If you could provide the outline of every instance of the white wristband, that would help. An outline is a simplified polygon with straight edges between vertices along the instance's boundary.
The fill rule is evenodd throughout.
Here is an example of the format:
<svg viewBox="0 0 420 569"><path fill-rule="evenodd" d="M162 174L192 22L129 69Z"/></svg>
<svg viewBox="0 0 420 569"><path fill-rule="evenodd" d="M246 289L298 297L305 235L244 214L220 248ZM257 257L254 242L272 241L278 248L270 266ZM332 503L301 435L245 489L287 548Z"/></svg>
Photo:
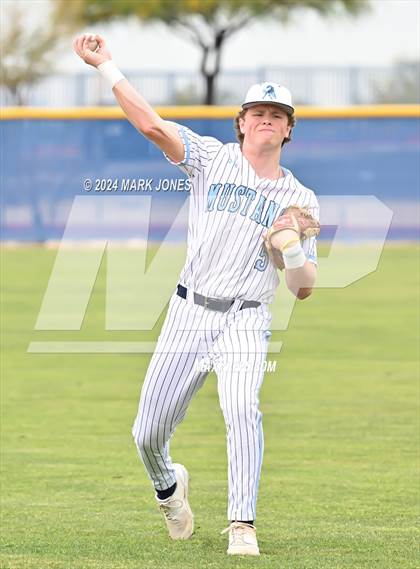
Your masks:
<svg viewBox="0 0 420 569"><path fill-rule="evenodd" d="M114 87L116 83L125 78L114 62L112 60L108 60L105 62L100 64L97 68L103 78L108 81L111 85L111 87Z"/></svg>
<svg viewBox="0 0 420 569"><path fill-rule="evenodd" d="M294 269L302 267L305 263L307 259L300 242L299 242L294 245L286 249L282 252L284 263L286 269Z"/></svg>

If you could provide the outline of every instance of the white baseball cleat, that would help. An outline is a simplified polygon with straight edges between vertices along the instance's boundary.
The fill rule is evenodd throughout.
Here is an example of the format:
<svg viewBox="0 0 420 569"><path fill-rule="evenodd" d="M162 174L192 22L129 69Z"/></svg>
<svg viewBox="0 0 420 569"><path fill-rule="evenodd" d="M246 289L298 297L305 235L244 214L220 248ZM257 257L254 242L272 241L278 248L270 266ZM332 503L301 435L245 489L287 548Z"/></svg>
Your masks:
<svg viewBox="0 0 420 569"><path fill-rule="evenodd" d="M248 524L240 522L232 522L229 527L221 532L223 534L229 532L229 545L227 551L228 555L247 555L256 556L260 555L256 534L256 528Z"/></svg>
<svg viewBox="0 0 420 569"><path fill-rule="evenodd" d="M160 500L156 497L160 510L163 512L170 537L175 540L180 539L187 539L191 537L194 527L192 511L188 502L188 491L189 477L186 468L180 464L172 464L175 471L177 485L174 494L164 500Z"/></svg>

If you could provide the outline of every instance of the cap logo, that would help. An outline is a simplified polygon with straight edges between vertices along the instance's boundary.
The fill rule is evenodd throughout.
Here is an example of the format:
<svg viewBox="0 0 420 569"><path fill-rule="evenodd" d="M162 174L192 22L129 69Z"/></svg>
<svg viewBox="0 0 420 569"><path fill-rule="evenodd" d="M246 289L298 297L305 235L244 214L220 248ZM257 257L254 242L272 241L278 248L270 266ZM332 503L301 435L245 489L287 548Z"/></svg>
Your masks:
<svg viewBox="0 0 420 569"><path fill-rule="evenodd" d="M276 96L274 86L269 84L269 85L264 86L264 93L262 98L264 99L267 97L272 98L270 99L275 100L276 98Z"/></svg>

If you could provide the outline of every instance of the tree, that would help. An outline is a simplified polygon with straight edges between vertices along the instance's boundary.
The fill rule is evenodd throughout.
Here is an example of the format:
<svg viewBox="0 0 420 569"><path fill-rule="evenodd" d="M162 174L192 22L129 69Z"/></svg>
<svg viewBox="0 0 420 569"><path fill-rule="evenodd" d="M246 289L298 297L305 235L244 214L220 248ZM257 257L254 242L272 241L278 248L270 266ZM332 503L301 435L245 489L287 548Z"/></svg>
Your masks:
<svg viewBox="0 0 420 569"><path fill-rule="evenodd" d="M1 14L0 65L0 84L8 90L16 104L21 105L25 103L23 91L26 86L35 83L40 79L52 72L60 44L74 31L76 24L76 18L72 16L72 9L60 2L49 6L45 3L40 3L40 9L46 10L40 23L32 26L28 16L18 2L3 2L1 6Z"/></svg>
<svg viewBox="0 0 420 569"><path fill-rule="evenodd" d="M226 43L235 33L248 25L255 18L274 18L281 23L287 23L292 15L301 9L311 9L324 16L340 13L358 14L368 6L368 0L149 0L145 1L133 0L73 0L73 4L78 4L80 23L87 24L110 21L134 16L143 21L162 21L171 29L184 35L201 50L201 60L200 71L205 81L205 104L213 104L215 97L215 82L220 71L222 53Z"/></svg>

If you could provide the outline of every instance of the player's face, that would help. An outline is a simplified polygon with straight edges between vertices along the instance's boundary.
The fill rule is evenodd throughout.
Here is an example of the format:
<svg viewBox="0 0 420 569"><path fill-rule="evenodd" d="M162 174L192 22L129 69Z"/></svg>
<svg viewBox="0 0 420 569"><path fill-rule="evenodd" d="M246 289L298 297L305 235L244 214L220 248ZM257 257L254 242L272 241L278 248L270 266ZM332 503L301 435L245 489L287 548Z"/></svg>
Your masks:
<svg viewBox="0 0 420 569"><path fill-rule="evenodd" d="M247 144L254 144L258 146L264 146L275 147L280 146L284 139L290 135L291 128L288 124L288 117L287 113L275 105L262 104L251 107L246 113L244 118L240 120L240 125L241 131L244 135Z"/></svg>

